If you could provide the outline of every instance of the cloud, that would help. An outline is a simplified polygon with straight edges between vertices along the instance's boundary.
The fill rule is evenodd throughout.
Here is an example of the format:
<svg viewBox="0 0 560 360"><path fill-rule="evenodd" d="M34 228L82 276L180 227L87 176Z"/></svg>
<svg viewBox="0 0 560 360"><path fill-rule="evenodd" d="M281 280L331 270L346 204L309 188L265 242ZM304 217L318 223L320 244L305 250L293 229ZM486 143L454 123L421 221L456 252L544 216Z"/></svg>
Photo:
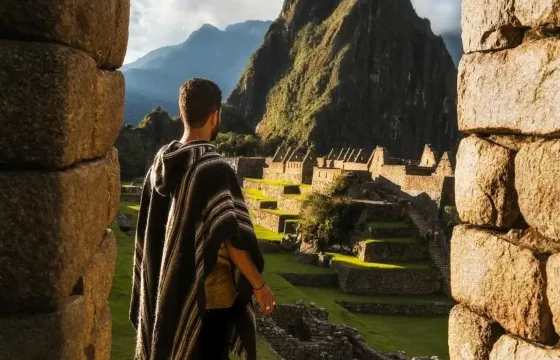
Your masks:
<svg viewBox="0 0 560 360"><path fill-rule="evenodd" d="M461 21L461 0L412 0L412 3L419 16L430 19L432 30L437 34L460 33L461 29L460 25Z"/></svg>
<svg viewBox="0 0 560 360"><path fill-rule="evenodd" d="M126 62L130 62L152 50L163 46L181 43L188 37L190 33L206 23L214 25L220 28L224 28L230 24L247 20L271 20L276 19L282 7L283 0L150 0L131 0L131 18L129 32L129 44Z"/></svg>
<svg viewBox="0 0 560 360"><path fill-rule="evenodd" d="M284 0L132 0L129 44L126 62L132 61L152 50L163 46L181 43L188 37L190 33L207 22L222 29L230 24L247 20L271 20L276 19L282 8ZM419 16L429 18L435 33L440 34L460 32L460 0L411 0Z"/></svg>

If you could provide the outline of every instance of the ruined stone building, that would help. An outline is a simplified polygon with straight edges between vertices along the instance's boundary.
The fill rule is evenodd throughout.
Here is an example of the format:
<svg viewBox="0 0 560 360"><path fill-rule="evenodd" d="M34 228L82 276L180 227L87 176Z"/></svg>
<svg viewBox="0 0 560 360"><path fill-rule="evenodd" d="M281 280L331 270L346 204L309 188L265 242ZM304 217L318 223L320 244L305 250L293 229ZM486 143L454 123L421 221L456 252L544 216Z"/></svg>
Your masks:
<svg viewBox="0 0 560 360"><path fill-rule="evenodd" d="M263 179L282 180L291 182L295 184L311 184L313 173L313 169L316 163L316 157L313 151L308 149L293 147L280 146L277 150L273 158L266 162L266 165L263 171Z"/></svg>
<svg viewBox="0 0 560 360"><path fill-rule="evenodd" d="M115 237L107 228L113 221L119 205L119 167L116 150L112 147L121 127L124 110L124 77L117 70L123 63L128 42L129 1L70 1L54 0L36 1L4 0L0 6L0 170L0 334L0 358L24 360L69 360L86 359L109 360L111 347L111 314L108 302L117 252Z"/></svg>
<svg viewBox="0 0 560 360"><path fill-rule="evenodd" d="M374 180L381 184L401 198L408 199L428 214L437 215L443 205L450 205L454 203L453 194L454 180L454 155L450 152L445 152L440 158L430 145L426 145L420 160L409 160L390 157L386 148L378 147L369 153L363 149L352 149L332 150L326 158L317 158L317 165L314 170L312 183L314 191L321 192L329 188L340 175L351 172L364 179Z"/></svg>
<svg viewBox="0 0 560 360"><path fill-rule="evenodd" d="M454 229L451 247L451 288L453 297L460 303L451 311L449 331L450 359L455 360L471 359L482 360L560 360L558 344L560 330L560 162L560 2L550 0L496 1L463 0L462 21L464 55L459 68L458 113L460 130L470 135L461 141L457 155L455 194L459 216L466 223Z"/></svg>

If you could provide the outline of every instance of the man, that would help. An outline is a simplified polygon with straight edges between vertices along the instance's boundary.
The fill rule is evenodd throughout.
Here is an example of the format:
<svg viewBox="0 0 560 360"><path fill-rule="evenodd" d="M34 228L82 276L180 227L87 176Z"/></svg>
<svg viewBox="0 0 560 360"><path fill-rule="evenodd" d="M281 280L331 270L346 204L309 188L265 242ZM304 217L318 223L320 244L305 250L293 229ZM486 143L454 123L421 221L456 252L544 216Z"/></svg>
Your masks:
<svg viewBox="0 0 560 360"><path fill-rule="evenodd" d="M275 309L274 296L261 277L264 263L246 206L234 172L209 142L216 138L220 124L221 92L216 84L204 79L191 79L181 87L179 101L181 116L185 129L182 139L166 145L158 152L144 182L137 227L130 319L137 331L136 360L212 360L228 359L230 350L250 360L256 360L255 323L251 298L254 294L262 313L269 314Z"/></svg>

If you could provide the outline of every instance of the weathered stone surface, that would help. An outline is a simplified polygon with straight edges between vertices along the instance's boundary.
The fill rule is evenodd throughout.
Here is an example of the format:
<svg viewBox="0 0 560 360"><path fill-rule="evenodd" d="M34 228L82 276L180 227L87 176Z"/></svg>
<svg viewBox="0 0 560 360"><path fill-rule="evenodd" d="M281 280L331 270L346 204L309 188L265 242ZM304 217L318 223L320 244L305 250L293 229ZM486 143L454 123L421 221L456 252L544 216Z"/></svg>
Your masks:
<svg viewBox="0 0 560 360"><path fill-rule="evenodd" d="M95 59L99 67L107 69L114 69L119 67L123 64L128 41L128 31L130 11L130 0L99 0L94 2L87 0L50 0L38 2L33 0L4 0L0 9L0 32L3 38L14 39L24 38L51 41L70 46L82 50Z"/></svg>
<svg viewBox="0 0 560 360"><path fill-rule="evenodd" d="M560 253L552 256L548 259L547 266L547 294L549 303L553 316L554 325L556 330L556 333L560 335Z"/></svg>
<svg viewBox="0 0 560 360"><path fill-rule="evenodd" d="M555 0L522 1L500 0L463 0L462 5L462 39L465 53L480 51L504 49L514 47L521 44L526 27L536 28L543 26L560 26L560 1Z"/></svg>
<svg viewBox="0 0 560 360"><path fill-rule="evenodd" d="M519 198L519 206L526 222L547 237L560 241L560 182L558 177L560 173L560 140L532 144L524 147L518 154L515 161L515 184Z"/></svg>
<svg viewBox="0 0 560 360"><path fill-rule="evenodd" d="M117 256L116 240L114 235L111 230L106 230L101 244L97 252L92 258L87 267L83 279L83 289L86 302L86 314L88 322L93 323L101 314L109 297Z"/></svg>
<svg viewBox="0 0 560 360"><path fill-rule="evenodd" d="M94 127L92 137L93 140L92 149L93 154L103 154L107 152L115 141L122 126L122 120L124 116L125 82L123 74L117 71L106 71L100 70L97 72L96 95L96 114Z"/></svg>
<svg viewBox="0 0 560 360"><path fill-rule="evenodd" d="M490 355L490 360L556 360L560 359L560 349L556 348L556 349L546 347L538 346L508 335L504 335L495 344Z"/></svg>
<svg viewBox="0 0 560 360"><path fill-rule="evenodd" d="M94 61L81 51L55 44L44 43L0 41L0 129L0 164L6 164L12 167L25 166L30 164L52 169L64 168L82 160L102 157L109 151L118 135L122 122L124 103L124 81L121 73L97 70Z"/></svg>
<svg viewBox="0 0 560 360"><path fill-rule="evenodd" d="M61 302L60 307L50 313L44 313L31 315L21 314L0 317L0 346L2 359L35 360L70 360L83 359L87 338L85 322L85 305L83 296L72 296Z"/></svg>
<svg viewBox="0 0 560 360"><path fill-rule="evenodd" d="M109 304L106 301L97 319L96 324L92 331L90 341L90 346L89 350L93 353L93 359L98 360L110 360L111 350L111 339L112 333L111 316L111 312Z"/></svg>
<svg viewBox="0 0 560 360"><path fill-rule="evenodd" d="M498 237L522 248L528 249L540 253L549 254L560 253L560 243L545 237L534 229L530 228L525 230L513 229L504 235L497 235Z"/></svg>
<svg viewBox="0 0 560 360"><path fill-rule="evenodd" d="M549 39L526 43L514 49L496 52L470 54L463 56L459 67L458 104L459 127L461 131L469 133L521 134L547 136L560 134L560 72L556 70L560 65L560 41Z"/></svg>
<svg viewBox="0 0 560 360"><path fill-rule="evenodd" d="M112 217L116 214L119 198L118 162L110 157L102 160L85 164L60 172L0 172L0 218L7 226L0 227L0 300L0 308L3 312L51 309L76 289L85 266L99 247L106 227L112 223Z"/></svg>
<svg viewBox="0 0 560 360"><path fill-rule="evenodd" d="M453 298L479 313L484 314L497 321L509 332L530 340L546 343L554 339L551 312L546 300L546 276L544 272L544 264L539 261L530 250L520 248L495 236L491 232L464 225L455 227L452 239L451 250L451 287Z"/></svg>
<svg viewBox="0 0 560 360"><path fill-rule="evenodd" d="M457 360L488 360L491 349L493 345L499 338L503 334L503 330L498 323L484 316L479 315L471 311L466 307L462 305L457 305L451 311L449 315L449 342L450 359Z"/></svg>
<svg viewBox="0 0 560 360"><path fill-rule="evenodd" d="M475 136L471 136L462 140L459 147L457 158L455 189L456 205L460 218L464 221L475 225L497 227L510 227L519 216L519 209L517 203L517 196L514 183L514 166L515 152Z"/></svg>

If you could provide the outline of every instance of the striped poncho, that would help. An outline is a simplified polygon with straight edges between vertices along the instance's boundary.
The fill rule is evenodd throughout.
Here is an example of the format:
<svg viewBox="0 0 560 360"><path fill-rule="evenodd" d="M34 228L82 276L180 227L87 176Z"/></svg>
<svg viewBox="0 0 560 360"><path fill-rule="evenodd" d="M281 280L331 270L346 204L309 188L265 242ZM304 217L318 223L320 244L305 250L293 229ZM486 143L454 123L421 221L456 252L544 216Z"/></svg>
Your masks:
<svg viewBox="0 0 560 360"><path fill-rule="evenodd" d="M137 331L135 360L198 360L197 344L205 309L205 280L217 261L219 247L228 238L234 247L248 252L258 269L262 272L264 263L242 193L233 170L215 150L214 146L204 141L196 141L185 144L175 141L161 149L156 156L144 182L137 226L130 319ZM251 299L252 287L238 269L233 268L238 297L234 306L236 310L232 325L232 341L231 350L249 360L256 360L255 321Z"/></svg>

